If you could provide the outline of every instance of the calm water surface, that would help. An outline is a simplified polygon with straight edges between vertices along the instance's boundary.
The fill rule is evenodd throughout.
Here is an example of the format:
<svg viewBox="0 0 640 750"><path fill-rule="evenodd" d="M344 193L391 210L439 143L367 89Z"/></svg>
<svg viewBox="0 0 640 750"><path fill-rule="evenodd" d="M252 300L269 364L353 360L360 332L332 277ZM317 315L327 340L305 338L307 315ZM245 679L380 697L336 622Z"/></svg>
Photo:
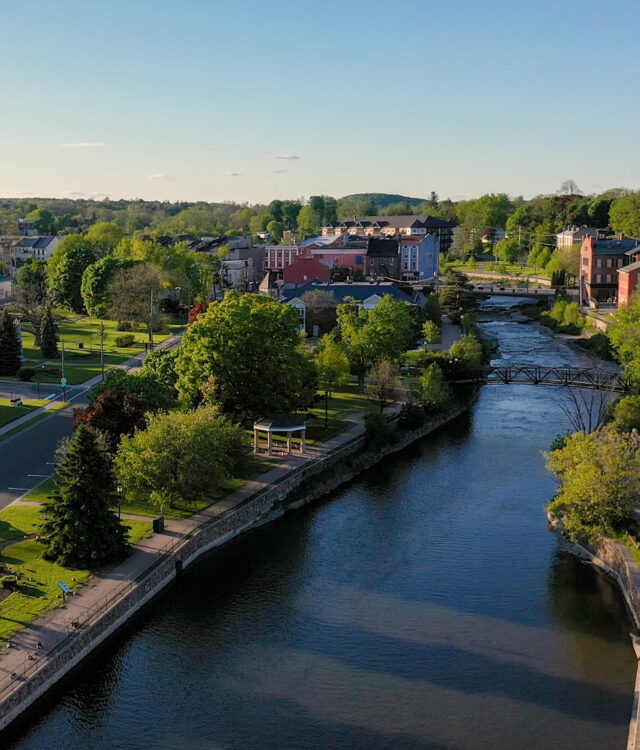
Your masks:
<svg viewBox="0 0 640 750"><path fill-rule="evenodd" d="M69 679L0 741L3 750L137 750L141 748L215 750L226 748L326 750L335 748L461 750L624 750L636 666L628 636L631 627L618 591L599 573L558 550L556 538L547 530L543 507L555 490L540 453L563 428L558 389L514 385L485 387L471 417L389 459L322 503L296 512L209 555ZM534 327L493 320L486 329L500 340L502 360L574 365L588 361Z"/></svg>

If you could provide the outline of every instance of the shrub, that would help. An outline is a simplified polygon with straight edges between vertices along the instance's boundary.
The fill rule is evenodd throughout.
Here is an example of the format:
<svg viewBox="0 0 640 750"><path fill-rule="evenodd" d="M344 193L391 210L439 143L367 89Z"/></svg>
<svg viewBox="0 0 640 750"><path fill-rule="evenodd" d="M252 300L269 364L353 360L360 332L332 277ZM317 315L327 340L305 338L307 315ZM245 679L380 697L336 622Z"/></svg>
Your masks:
<svg viewBox="0 0 640 750"><path fill-rule="evenodd" d="M367 449L374 450L380 449L394 441L396 436L396 430L394 426L388 422L381 412L367 412L364 419L365 427L365 439Z"/></svg>
<svg viewBox="0 0 640 750"><path fill-rule="evenodd" d="M132 329L132 323L129 321L120 321L122 322L118 322L116 330L119 331L131 331Z"/></svg>
<svg viewBox="0 0 640 750"><path fill-rule="evenodd" d="M4 589L15 589L17 586L17 577L14 575L5 575L0 578L0 586Z"/></svg>
<svg viewBox="0 0 640 750"><path fill-rule="evenodd" d="M34 376L36 372L34 368L27 366L21 366L17 372L17 376L19 380L26 382L31 380Z"/></svg>
<svg viewBox="0 0 640 750"><path fill-rule="evenodd" d="M116 337L115 342L117 347L128 347L132 345L135 341L135 334L126 334L125 335Z"/></svg>
<svg viewBox="0 0 640 750"><path fill-rule="evenodd" d="M404 430L413 430L419 428L424 424L426 417L424 410L420 404L408 402L402 404L397 420L398 427Z"/></svg>
<svg viewBox="0 0 640 750"><path fill-rule="evenodd" d="M640 396L627 396L620 399L615 405L614 412L615 425L618 430L625 432L629 432L633 429L640 429Z"/></svg>

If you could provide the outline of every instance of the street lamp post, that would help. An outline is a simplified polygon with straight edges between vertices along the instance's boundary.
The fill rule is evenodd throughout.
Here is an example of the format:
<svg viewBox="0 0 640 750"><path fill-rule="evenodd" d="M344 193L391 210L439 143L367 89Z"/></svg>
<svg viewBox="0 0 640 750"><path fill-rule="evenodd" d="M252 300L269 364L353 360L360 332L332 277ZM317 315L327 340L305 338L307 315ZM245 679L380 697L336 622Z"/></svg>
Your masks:
<svg viewBox="0 0 640 750"><path fill-rule="evenodd" d="M116 488L117 493L118 497L118 517L120 520L121 516L121 508L122 496L123 488L121 484L118 484Z"/></svg>

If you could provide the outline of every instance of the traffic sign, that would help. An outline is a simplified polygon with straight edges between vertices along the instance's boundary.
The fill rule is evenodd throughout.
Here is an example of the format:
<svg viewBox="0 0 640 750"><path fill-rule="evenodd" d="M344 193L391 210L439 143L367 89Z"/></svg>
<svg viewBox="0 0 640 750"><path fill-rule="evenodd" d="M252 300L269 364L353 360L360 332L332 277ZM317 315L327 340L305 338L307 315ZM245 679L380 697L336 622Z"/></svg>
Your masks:
<svg viewBox="0 0 640 750"><path fill-rule="evenodd" d="M67 386L67 379L64 377L60 379L62 380L60 381L62 386L65 387Z"/></svg>

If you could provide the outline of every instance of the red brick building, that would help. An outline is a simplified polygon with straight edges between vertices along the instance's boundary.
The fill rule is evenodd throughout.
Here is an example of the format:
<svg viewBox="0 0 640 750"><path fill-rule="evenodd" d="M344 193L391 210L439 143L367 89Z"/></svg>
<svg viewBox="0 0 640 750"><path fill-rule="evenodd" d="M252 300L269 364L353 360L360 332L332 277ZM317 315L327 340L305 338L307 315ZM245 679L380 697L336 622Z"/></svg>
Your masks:
<svg viewBox="0 0 640 750"><path fill-rule="evenodd" d="M638 244L635 240L622 238L602 240L587 235L582 242L580 258L580 275L581 297L585 303L591 300L595 302L613 304L618 299L618 270L628 265L630 260L630 254Z"/></svg>
<svg viewBox="0 0 640 750"><path fill-rule="evenodd" d="M301 284L299 283L311 282L317 279L324 282L329 282L331 279L331 269L328 261L323 262L314 256L306 257L297 256L293 261L291 265L285 267L283 271L283 279L285 284L294 283Z"/></svg>
<svg viewBox="0 0 640 750"><path fill-rule="evenodd" d="M628 305L630 297L638 289L638 279L640 275L640 261L637 261L625 267L618 269L618 306L623 307Z"/></svg>

